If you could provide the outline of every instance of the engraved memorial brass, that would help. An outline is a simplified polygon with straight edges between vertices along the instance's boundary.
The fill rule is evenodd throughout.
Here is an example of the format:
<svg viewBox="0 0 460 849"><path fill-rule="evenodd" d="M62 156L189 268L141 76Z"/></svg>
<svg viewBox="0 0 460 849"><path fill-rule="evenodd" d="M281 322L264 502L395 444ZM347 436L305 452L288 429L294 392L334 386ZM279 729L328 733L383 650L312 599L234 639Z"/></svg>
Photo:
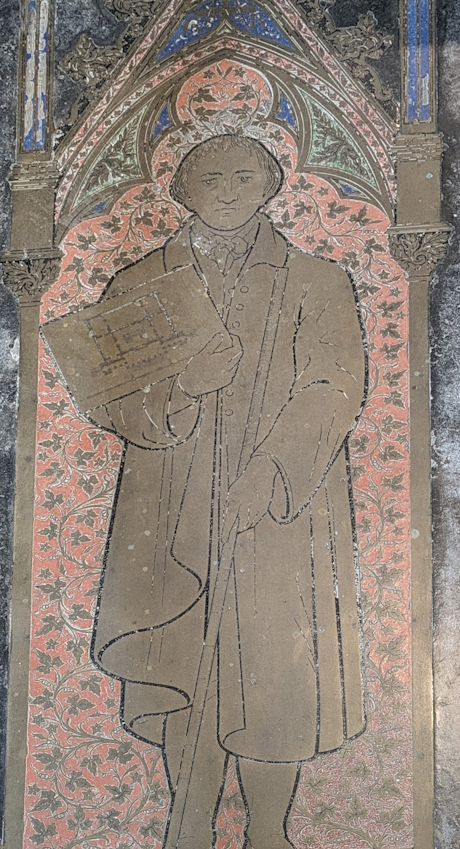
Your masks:
<svg viewBox="0 0 460 849"><path fill-rule="evenodd" d="M441 146L434 122L434 74L428 48L428 4L403 3L403 101L399 129L390 90L380 82L373 60L392 44L370 12L351 27L336 27L327 2L225 0L105 3L127 25L116 46L98 47L83 33L60 67L83 86L52 151L49 113L40 113L51 83L45 72L47 3L39 0L37 16L28 6L23 21L23 74L39 95L21 106L17 164L12 172L13 218L11 249L2 259L5 277L21 302L21 383L11 692L25 697L10 714L6 824L8 848L190 849L296 849L342 845L350 849L430 849L432 842L431 789L432 772L429 590L428 387L427 295L430 275L447 245L449 228L438 221ZM25 458L36 454L35 491ZM415 31L423 63L413 65ZM41 198L47 210L38 228Z"/></svg>

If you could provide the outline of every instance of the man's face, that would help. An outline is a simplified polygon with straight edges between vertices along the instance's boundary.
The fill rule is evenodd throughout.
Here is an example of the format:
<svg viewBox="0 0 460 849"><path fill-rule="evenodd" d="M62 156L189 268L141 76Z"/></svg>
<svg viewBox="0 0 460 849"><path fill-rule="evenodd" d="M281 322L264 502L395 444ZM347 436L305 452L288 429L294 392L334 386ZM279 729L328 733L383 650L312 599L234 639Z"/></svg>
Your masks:
<svg viewBox="0 0 460 849"><path fill-rule="evenodd" d="M188 181L188 196L187 207L193 211L210 227L217 230L232 230L240 227L249 221L266 200L266 191L267 175L254 154L247 154L242 148L232 148L219 154L211 154L199 160Z"/></svg>

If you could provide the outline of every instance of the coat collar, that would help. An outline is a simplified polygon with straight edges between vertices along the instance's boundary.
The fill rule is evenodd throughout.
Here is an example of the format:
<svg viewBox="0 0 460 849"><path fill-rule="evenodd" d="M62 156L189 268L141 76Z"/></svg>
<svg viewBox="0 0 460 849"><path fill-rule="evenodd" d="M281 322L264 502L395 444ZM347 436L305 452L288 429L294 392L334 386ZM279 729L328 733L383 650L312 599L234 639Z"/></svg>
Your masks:
<svg viewBox="0 0 460 849"><path fill-rule="evenodd" d="M245 265L245 270L259 264L266 264L278 267L284 267L287 261L288 247L286 240L273 226L268 217L262 213L257 214L259 226L254 246L251 250ZM190 229L193 223L194 217L190 217L178 233L173 236L164 246L164 259L166 271L169 272L177 268L193 264L195 260L190 241Z"/></svg>

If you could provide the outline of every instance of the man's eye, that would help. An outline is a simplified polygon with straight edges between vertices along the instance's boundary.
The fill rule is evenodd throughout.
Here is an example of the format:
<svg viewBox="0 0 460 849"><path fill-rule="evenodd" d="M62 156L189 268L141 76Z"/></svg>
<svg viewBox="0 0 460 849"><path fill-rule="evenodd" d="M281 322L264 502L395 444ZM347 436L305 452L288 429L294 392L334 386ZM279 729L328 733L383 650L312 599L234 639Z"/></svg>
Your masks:
<svg viewBox="0 0 460 849"><path fill-rule="evenodd" d="M209 186L217 184L215 179L208 179L204 181L205 185Z"/></svg>
<svg viewBox="0 0 460 849"><path fill-rule="evenodd" d="M240 180L241 183L248 183L251 179L251 177L249 176L240 176L239 180Z"/></svg>

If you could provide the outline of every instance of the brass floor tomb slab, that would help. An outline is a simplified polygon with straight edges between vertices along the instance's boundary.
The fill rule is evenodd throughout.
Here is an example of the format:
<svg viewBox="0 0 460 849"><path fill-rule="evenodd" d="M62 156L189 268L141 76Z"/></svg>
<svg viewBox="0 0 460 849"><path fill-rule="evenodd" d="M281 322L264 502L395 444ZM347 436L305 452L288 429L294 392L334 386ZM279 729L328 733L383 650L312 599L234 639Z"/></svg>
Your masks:
<svg viewBox="0 0 460 849"><path fill-rule="evenodd" d="M447 250L450 228L439 218L442 145L436 126L434 2L409 0L400 5L401 109L371 63L392 46L370 11L352 27L336 27L327 2L225 0L107 3L120 19L128 19L116 46L98 49L84 33L59 68L85 87L55 137L52 120L54 5L36 0L23 6L17 160L11 171L12 219L10 247L2 256L3 277L20 302L21 340L5 836L7 849L165 846L272 849L330 846L429 849L433 844L428 293L432 272Z"/></svg>

